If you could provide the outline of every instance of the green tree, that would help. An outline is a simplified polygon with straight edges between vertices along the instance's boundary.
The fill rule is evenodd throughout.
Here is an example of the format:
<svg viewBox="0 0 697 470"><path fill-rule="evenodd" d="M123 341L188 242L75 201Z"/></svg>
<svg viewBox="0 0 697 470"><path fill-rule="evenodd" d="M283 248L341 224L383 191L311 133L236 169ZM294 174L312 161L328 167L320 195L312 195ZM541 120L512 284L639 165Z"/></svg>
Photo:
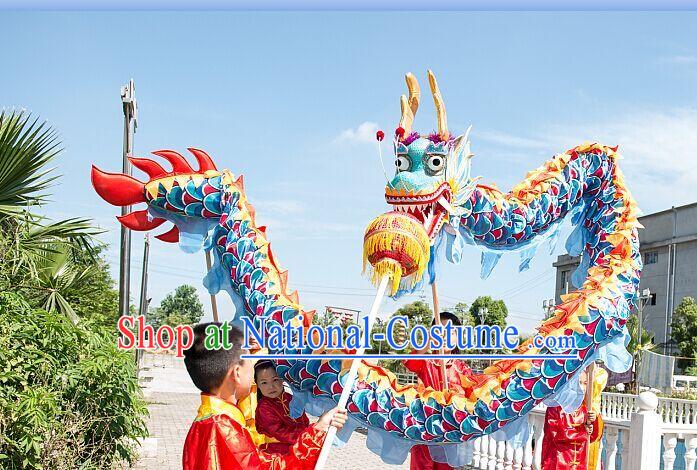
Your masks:
<svg viewBox="0 0 697 470"><path fill-rule="evenodd" d="M408 318L410 327L411 327L417 324L421 324L427 326L431 326L433 319L433 313L429 305L422 301L415 301L399 308L392 316L405 316Z"/></svg>
<svg viewBox="0 0 697 470"><path fill-rule="evenodd" d="M75 218L54 222L39 214L34 209L46 202L46 191L57 178L47 166L62 150L56 133L50 126L27 113L0 111L0 241L3 245L0 254L2 262L12 261L15 270L20 267L34 269L33 261L40 259L45 252L47 242L68 241L89 251L93 245L91 235L98 233L90 227L88 220Z"/></svg>
<svg viewBox="0 0 697 470"><path fill-rule="evenodd" d="M315 324L323 327L323 328L336 323L336 317L329 311L326 310L320 313L316 313L313 317L313 324Z"/></svg>
<svg viewBox="0 0 697 470"><path fill-rule="evenodd" d="M649 351L655 348L654 339L654 334L651 333L642 326L642 330L641 337L639 337L639 332L638 319L637 315L632 315L628 318L627 325L628 332L630 335L630 341L627 347L628 352L633 355L641 350Z"/></svg>
<svg viewBox="0 0 697 470"><path fill-rule="evenodd" d="M388 343L387 339L381 340L373 340L375 334L381 334L386 336L386 332L387 322L377 317L371 331L370 339L371 337L370 349L365 352L372 354L388 354L394 351L393 350Z"/></svg>
<svg viewBox="0 0 697 470"><path fill-rule="evenodd" d="M99 327L88 320L73 324L62 313L33 308L17 293L0 292L0 424L0 468L114 468L124 461L134 462L137 452L136 440L147 436L146 418L147 409L139 386L132 353L117 350L113 327Z"/></svg>
<svg viewBox="0 0 697 470"><path fill-rule="evenodd" d="M480 308L486 308L487 312L484 318L484 324L491 325L497 325L503 328L507 325L507 320L508 310L503 300L495 300L488 296L478 296L469 308L469 325L477 325L481 324L481 320L479 316L479 312Z"/></svg>
<svg viewBox="0 0 697 470"><path fill-rule="evenodd" d="M451 311L461 320L463 325L471 325L471 317L469 314L469 309L467 304L463 302L460 302L455 305Z"/></svg>
<svg viewBox="0 0 697 470"><path fill-rule="evenodd" d="M82 254L75 259L78 266L87 266L91 267L88 283L89 287L78 292L71 299L75 304L75 311L80 318L89 319L95 323L113 328L117 323L119 317L118 304L118 292L115 281L111 275L108 264L100 255L95 258ZM101 246L96 249L98 254L105 248Z"/></svg>
<svg viewBox="0 0 697 470"><path fill-rule="evenodd" d="M94 275L94 265L82 266L70 260L70 246L66 244L47 245L46 254L37 261L37 277L25 287L35 291L33 298L42 308L49 312L57 311L69 317L75 324L78 320L78 316L69 299L78 297L85 291L93 291L89 281Z"/></svg>
<svg viewBox="0 0 697 470"><path fill-rule="evenodd" d="M86 219L50 220L40 213L48 195L45 191L57 177L47 166L61 150L54 130L23 112L0 111L0 468L110 468L135 458L135 441L148 435L144 419L147 413L138 382L132 353L117 350L114 338L117 297L106 263L98 256L100 249L91 237L97 232Z"/></svg>
<svg viewBox="0 0 697 470"><path fill-rule="evenodd" d="M27 298L51 310L56 310L76 320L78 313L63 293L80 285L87 286L88 266L76 266L73 254L80 251L95 264L95 249L92 235L99 232L92 228L87 219L70 219L54 222L36 212L46 200L46 190L58 176L53 174L47 166L62 149L54 130L44 122L40 122L27 113L1 111L0 116L0 290L17 291L31 291Z"/></svg>
<svg viewBox="0 0 697 470"><path fill-rule="evenodd" d="M683 369L688 367L697 365L694 360L697 360L697 303L693 297L684 297L673 313L672 326L672 338L677 344L680 350L682 356L693 358L693 360L678 360L678 366Z"/></svg>
<svg viewBox="0 0 697 470"><path fill-rule="evenodd" d="M158 313L162 323L174 326L180 324L195 324L199 322L204 313L202 304L194 287L189 285L180 285L174 292L169 294L161 301Z"/></svg>

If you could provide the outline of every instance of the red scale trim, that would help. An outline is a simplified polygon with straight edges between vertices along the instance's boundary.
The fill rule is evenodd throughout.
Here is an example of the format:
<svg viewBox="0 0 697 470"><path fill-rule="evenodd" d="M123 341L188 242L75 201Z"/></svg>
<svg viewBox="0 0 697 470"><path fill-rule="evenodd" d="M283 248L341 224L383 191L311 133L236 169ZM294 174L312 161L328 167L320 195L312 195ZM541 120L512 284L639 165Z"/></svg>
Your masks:
<svg viewBox="0 0 697 470"><path fill-rule="evenodd" d="M477 423L480 429L484 429L492 422L482 419L484 418L478 417L477 418Z"/></svg>

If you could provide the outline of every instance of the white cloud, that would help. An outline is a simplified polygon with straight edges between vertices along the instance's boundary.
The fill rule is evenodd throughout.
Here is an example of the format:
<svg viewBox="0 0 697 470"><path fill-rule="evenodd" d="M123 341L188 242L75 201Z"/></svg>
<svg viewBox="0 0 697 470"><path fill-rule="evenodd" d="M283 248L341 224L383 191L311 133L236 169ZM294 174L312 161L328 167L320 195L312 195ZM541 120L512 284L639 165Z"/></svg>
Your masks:
<svg viewBox="0 0 697 470"><path fill-rule="evenodd" d="M610 118L592 123L587 123L552 125L526 136L517 137L491 131L488 136L504 136L495 142L503 147L536 149L543 144L550 154L557 153L587 141L596 141L610 146L619 145L619 151L624 157L620 164L627 178L629 186L641 206L648 212L697 201L697 158L697 109L682 108L664 111L644 110L615 115Z"/></svg>
<svg viewBox="0 0 697 470"><path fill-rule="evenodd" d="M351 128L344 130L335 138L335 142L354 142L367 143L376 141L376 133L378 129L378 123L367 121L362 123L355 128Z"/></svg>

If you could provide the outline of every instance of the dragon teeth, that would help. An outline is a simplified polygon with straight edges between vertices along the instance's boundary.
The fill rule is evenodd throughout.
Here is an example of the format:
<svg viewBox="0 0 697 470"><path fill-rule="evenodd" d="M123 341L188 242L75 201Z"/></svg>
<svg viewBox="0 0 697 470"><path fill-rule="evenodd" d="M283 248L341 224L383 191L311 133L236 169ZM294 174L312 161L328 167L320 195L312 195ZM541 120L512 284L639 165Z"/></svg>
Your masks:
<svg viewBox="0 0 697 470"><path fill-rule="evenodd" d="M428 214L424 220L424 227L428 229L431 221L433 217L433 214Z"/></svg>

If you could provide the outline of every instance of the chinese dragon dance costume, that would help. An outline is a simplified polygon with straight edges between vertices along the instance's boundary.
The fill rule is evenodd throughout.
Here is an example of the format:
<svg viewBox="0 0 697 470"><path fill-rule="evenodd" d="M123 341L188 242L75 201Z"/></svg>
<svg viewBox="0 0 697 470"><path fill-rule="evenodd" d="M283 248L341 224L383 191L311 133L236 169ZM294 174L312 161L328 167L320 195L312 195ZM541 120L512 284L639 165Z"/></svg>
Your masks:
<svg viewBox="0 0 697 470"><path fill-rule="evenodd" d="M406 78L409 95L401 97L401 119L394 138L396 176L387 184L385 198L395 214L408 216L423 226L431 252L424 278L405 272L392 286L391 295L398 297L435 280L439 262L458 263L466 244L482 250L482 277L487 277L503 253L518 251L524 271L542 242L555 243L561 223L568 219L575 226L565 245L567 252L582 259L571 280L577 289L564 296L552 315L537 328L542 336L573 335L578 351L537 349L525 342L518 352L537 356L549 353L566 354L578 352L578 359L513 359L497 361L481 373L462 378L462 389L442 391L399 384L392 373L363 362L348 403L349 421L337 437L344 442L358 425L368 429L368 447L388 463L402 463L413 445L427 445L434 460L459 467L471 458L471 440L486 434L521 445L529 438L526 415L539 403L562 406L566 412L578 409L583 398L578 375L592 360L601 359L611 371L627 371L632 361L625 347L629 339L625 325L636 300L642 263L639 251L637 209L618 166L617 148L589 142L558 154L531 172L507 193L470 177L471 154L468 133L457 136L449 132L443 99L433 76L429 71L429 83L437 109L438 131L423 135L411 129L421 94L416 78L409 73ZM119 218L121 223L132 230L151 230L169 220L175 227L156 237L165 242L177 242L184 251L210 250L216 261L203 283L213 295L221 290L229 292L237 309L236 320L245 315L259 322L310 326L313 312L304 311L297 293L287 291L287 272L281 269L271 249L265 227L256 225L254 209L246 197L243 179L226 170L218 170L209 156L199 149L189 149L200 165L194 170L183 156L171 149L153 152L171 163L170 171L151 159L131 158L132 164L150 177L146 183L126 175L108 173L92 167L92 183L99 196L117 206L145 203L148 207ZM303 409L314 415L335 406L343 389L350 360L276 360L277 373L293 388L296 416ZM308 350L287 349L270 352L282 354L312 353Z"/></svg>

